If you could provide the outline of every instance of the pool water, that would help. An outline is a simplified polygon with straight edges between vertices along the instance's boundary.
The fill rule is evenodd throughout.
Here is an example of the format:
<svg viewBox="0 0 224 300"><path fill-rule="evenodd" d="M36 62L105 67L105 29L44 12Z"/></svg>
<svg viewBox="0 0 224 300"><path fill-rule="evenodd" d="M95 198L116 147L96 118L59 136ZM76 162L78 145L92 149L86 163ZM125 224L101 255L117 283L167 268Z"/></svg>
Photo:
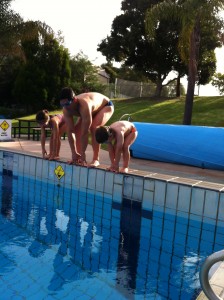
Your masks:
<svg viewBox="0 0 224 300"><path fill-rule="evenodd" d="M55 184L44 182L21 176L13 176L10 172L4 171L0 180L1 191L0 196L0 299L6 300L11 299L83 299L117 299L195 299L200 291L199 274L200 266L206 257L215 251L221 250L224 244L223 229L209 220L191 217L186 214L168 209L164 211L158 207L150 213L143 212L140 202L123 199L122 205L118 205L104 195L84 190L74 190Z"/></svg>

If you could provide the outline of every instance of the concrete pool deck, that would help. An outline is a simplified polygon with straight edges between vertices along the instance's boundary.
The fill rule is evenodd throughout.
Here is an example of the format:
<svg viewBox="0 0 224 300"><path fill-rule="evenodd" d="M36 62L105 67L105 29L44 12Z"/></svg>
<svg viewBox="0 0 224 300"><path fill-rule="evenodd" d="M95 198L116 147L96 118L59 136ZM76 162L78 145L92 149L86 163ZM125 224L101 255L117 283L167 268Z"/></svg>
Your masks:
<svg viewBox="0 0 224 300"><path fill-rule="evenodd" d="M134 158L132 156L129 165L130 173L136 173L141 176L141 172L146 173L144 172L150 173L164 175L164 179L167 175L186 179L187 180L194 180L224 185L224 172L217 170L204 169L196 167L183 165L167 163L155 161ZM10 141L0 142L0 149L5 150L12 151L29 154L41 157L41 147L39 141L33 141L25 139L20 139L16 138ZM66 161L71 159L71 153L69 145L67 140L62 140L60 156L62 161ZM101 149L100 152L100 159L101 167L107 166L110 164L108 152ZM86 157L87 155L87 161L90 162L92 158L92 149L90 145L87 148ZM45 143L48 144L48 141Z"/></svg>
<svg viewBox="0 0 224 300"><path fill-rule="evenodd" d="M224 172L222 171L205 169L189 166L174 164L146 160L133 158L131 156L130 165L130 174L135 174L144 176L147 174L153 174L153 176L163 180L169 180L170 177L184 181L194 182L206 185L217 185L222 190L224 190ZM21 153L41 157L41 149L39 141L33 141L25 139L20 139L16 138L10 141L0 142L0 150L3 150ZM222 263L215 273L211 280L211 284L217 295L223 297L224 293L224 263ZM62 140L60 156L61 156L61 161L68 161L71 157L71 151L67 140ZM101 149L100 152L100 156L101 168L105 168L110 164L109 159L108 152ZM92 150L91 146L88 146L86 154L87 154L87 161L90 162L92 158ZM203 300L208 299L202 292L197 299ZM46 143L48 146L48 141Z"/></svg>

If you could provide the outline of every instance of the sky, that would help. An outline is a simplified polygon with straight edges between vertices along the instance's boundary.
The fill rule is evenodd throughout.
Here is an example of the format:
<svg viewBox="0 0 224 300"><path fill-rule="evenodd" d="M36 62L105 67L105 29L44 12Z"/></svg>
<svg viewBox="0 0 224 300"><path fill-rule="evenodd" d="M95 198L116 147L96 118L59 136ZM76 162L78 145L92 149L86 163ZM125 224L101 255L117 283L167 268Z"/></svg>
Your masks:
<svg viewBox="0 0 224 300"><path fill-rule="evenodd" d="M113 20L116 16L121 14L121 4L122 0L41 0L13 0L11 7L14 11L19 13L24 20L31 20L35 21L39 20L46 23L48 25L56 32L61 31L64 38L64 46L69 49L70 55L76 55L82 50L85 55L87 55L90 61L94 62L94 64L99 65L106 62L105 57L101 55L101 53L96 50L99 43L110 34Z"/></svg>
<svg viewBox="0 0 224 300"><path fill-rule="evenodd" d="M100 66L102 63L106 63L106 58L101 53L96 50L99 43L110 34L112 25L114 18L122 13L121 8L121 4L122 0L38 0L13 0L12 3L11 8L21 16L25 21L30 20L36 21L38 20L44 22L52 28L56 32L61 31L64 38L64 45L69 51L70 55L75 55L82 51L94 65ZM212 96L219 95L218 90L210 84L205 86L200 86L199 91L199 96ZM224 73L224 47L216 49L217 67L217 72ZM186 80L183 79L182 82L186 89ZM195 95L198 91L197 87L195 89Z"/></svg>

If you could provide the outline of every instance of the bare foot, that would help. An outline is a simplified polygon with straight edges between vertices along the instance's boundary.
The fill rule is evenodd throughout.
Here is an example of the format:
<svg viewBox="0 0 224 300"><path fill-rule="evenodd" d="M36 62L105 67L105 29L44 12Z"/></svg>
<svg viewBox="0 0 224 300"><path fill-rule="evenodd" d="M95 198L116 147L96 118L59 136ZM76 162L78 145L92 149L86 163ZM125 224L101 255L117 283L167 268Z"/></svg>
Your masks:
<svg viewBox="0 0 224 300"><path fill-rule="evenodd" d="M89 167L98 167L100 164L98 160L93 160L89 165Z"/></svg>
<svg viewBox="0 0 224 300"><path fill-rule="evenodd" d="M53 156L49 157L50 162L52 160L59 160L61 158L58 156Z"/></svg>
<svg viewBox="0 0 224 300"><path fill-rule="evenodd" d="M121 168L120 172L124 173L128 173L128 168Z"/></svg>

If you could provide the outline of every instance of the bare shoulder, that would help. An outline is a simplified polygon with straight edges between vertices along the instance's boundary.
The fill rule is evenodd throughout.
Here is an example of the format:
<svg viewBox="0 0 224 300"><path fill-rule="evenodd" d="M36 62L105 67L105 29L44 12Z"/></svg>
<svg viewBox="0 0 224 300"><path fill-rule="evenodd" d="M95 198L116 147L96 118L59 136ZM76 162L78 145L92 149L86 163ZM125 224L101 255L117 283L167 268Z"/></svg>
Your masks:
<svg viewBox="0 0 224 300"><path fill-rule="evenodd" d="M133 124L131 122L123 120L119 121L117 121L113 123L112 123L110 127L113 128L120 128L129 129L133 127Z"/></svg>
<svg viewBox="0 0 224 300"><path fill-rule="evenodd" d="M103 101L105 99L109 101L109 98L106 96L100 93L96 92L87 92L89 93L84 93L80 95L79 94L78 99L79 97L80 96L80 98L85 99L96 101Z"/></svg>

